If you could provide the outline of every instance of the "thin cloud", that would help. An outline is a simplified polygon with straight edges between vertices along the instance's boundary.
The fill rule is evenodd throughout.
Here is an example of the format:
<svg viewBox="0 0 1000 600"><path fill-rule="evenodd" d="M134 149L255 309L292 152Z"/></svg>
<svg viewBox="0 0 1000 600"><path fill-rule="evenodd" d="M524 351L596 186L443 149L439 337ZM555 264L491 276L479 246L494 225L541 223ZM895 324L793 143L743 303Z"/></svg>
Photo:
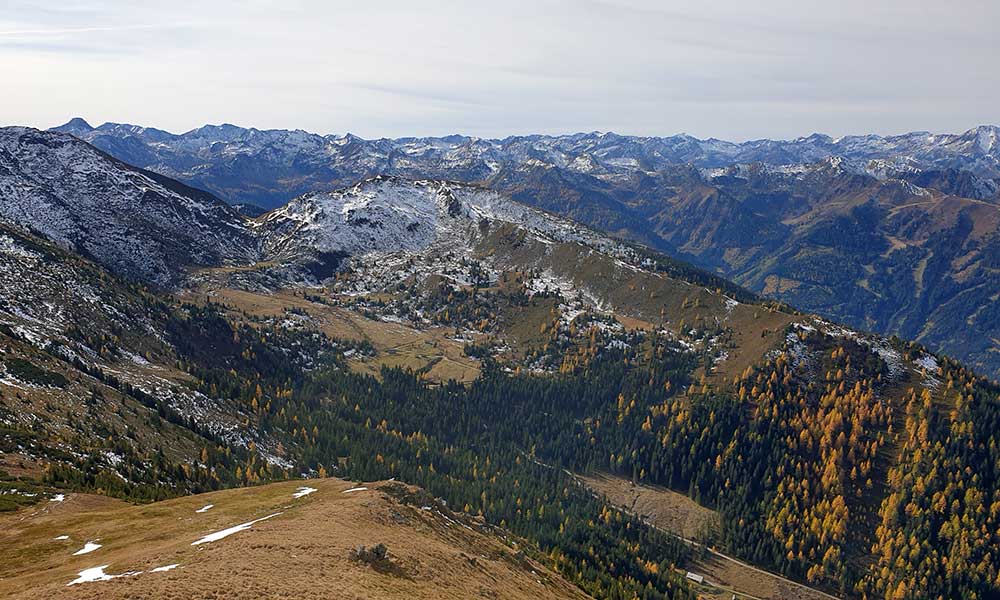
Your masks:
<svg viewBox="0 0 1000 600"><path fill-rule="evenodd" d="M161 25L147 24L145 25L133 25L90 27L56 28L32 29L24 29L0 31L0 36L7 37L52 36L105 32L110 32L149 29L159 29L180 26L178 25Z"/></svg>
<svg viewBox="0 0 1000 600"><path fill-rule="evenodd" d="M10 0L0 20L0 70L20 83L4 93L4 115L11 123L50 126L76 114L184 131L212 120L317 131L353 131L370 138L459 132L502 137L512 133L610 130L643 135L669 135L683 130L702 138L796 137L812 131L897 133L908 130L964 130L981 122L1000 122L1000 78L987 75L1000 46L992 26L1000 16L1000 3L977 0L927 6L908 0L845 0L836 4L817 0L721 0L699 3L676 0L509 0L502 11L481 3L390 0L364 4L351 0L300 0L296 2L175 0L169 4L95 0L73 4L74 11L38 9L34 3ZM53 82L72 82L53 93Z"/></svg>
<svg viewBox="0 0 1000 600"><path fill-rule="evenodd" d="M425 100L448 105L459 105L471 107L486 107L492 105L471 98L461 97L457 94L449 95L417 89L365 83L347 83L345 86L379 93L408 98Z"/></svg>

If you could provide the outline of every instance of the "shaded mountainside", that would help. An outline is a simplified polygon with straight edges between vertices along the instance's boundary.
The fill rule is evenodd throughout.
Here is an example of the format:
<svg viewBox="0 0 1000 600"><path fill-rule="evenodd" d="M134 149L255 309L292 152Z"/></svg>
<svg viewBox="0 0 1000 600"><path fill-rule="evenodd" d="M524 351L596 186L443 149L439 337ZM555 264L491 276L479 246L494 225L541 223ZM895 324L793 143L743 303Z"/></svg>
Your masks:
<svg viewBox="0 0 1000 600"><path fill-rule="evenodd" d="M0 128L0 216L36 231L64 246L92 257L119 273L160 285L176 283L185 267L215 265L245 262L256 257L255 241L247 230L243 218L212 196L156 174L137 170L68 135L16 127Z"/></svg>
<svg viewBox="0 0 1000 600"><path fill-rule="evenodd" d="M0 469L53 485L65 485L139 499L160 498L191 490L215 489L233 480L223 472L213 477L190 478L179 465L201 460L232 464L233 458L252 454L272 467L289 466L273 436L249 426L252 416L230 395L197 380L192 363L201 369L232 368L233 338L238 332L221 319L194 307L183 307L136 284L123 281L93 263L33 236L0 224ZM286 338L274 346L288 352L308 346L308 340Z"/></svg>
<svg viewBox="0 0 1000 600"><path fill-rule="evenodd" d="M643 220L640 237L660 240L659 246L730 278L756 292L861 328L916 340L960 358L992 377L1000 375L1000 358L995 340L1000 339L1000 317L993 308L1000 285L995 257L999 242L1000 206L995 201L960 197L916 185L909 178L893 177L877 178L850 169L835 160L793 169L777 169L755 164L708 171L681 168L649 176L640 176L606 194L619 200L622 212ZM574 207L567 214L579 214Z"/></svg>

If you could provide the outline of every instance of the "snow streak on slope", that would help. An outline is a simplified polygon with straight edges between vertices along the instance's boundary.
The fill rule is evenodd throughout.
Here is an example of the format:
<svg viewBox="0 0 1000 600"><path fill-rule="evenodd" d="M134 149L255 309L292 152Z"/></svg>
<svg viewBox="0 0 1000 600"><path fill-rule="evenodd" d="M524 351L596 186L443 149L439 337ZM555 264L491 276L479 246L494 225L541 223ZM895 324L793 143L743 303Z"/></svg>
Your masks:
<svg viewBox="0 0 1000 600"><path fill-rule="evenodd" d="M63 246L87 254L116 272L160 285L175 284L185 266L244 263L257 257L256 243L246 228L242 217L209 195L126 165L69 135L17 127L0 128L0 217L25 228L39 232Z"/></svg>

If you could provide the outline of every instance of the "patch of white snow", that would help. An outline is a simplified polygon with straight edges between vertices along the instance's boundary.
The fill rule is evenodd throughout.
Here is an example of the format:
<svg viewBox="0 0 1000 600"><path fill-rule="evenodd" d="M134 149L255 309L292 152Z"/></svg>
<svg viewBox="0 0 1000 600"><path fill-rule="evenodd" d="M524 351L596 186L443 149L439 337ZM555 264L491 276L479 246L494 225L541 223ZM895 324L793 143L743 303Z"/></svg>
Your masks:
<svg viewBox="0 0 1000 600"><path fill-rule="evenodd" d="M298 488L298 490L294 493L292 495L293 498L299 498L310 494L314 492L319 491L315 488L307 487L303 486Z"/></svg>
<svg viewBox="0 0 1000 600"><path fill-rule="evenodd" d="M78 555L82 555L90 553L102 547L102 545L89 541L85 543L84 547L79 550L73 554L74 556Z"/></svg>
<svg viewBox="0 0 1000 600"><path fill-rule="evenodd" d="M914 361L919 367L931 373L937 373L939 369L939 365L936 358L933 355L925 354Z"/></svg>
<svg viewBox="0 0 1000 600"><path fill-rule="evenodd" d="M104 565L79 571L78 578L68 583L67 586L83 583L99 581L106 581L116 578L133 576L141 574L143 571L131 571L116 575L111 575L104 572L108 565Z"/></svg>
<svg viewBox="0 0 1000 600"><path fill-rule="evenodd" d="M282 514L281 511L252 521L234 526L208 535L192 543L191 545L199 545L220 540L233 534L250 529L255 524Z"/></svg>

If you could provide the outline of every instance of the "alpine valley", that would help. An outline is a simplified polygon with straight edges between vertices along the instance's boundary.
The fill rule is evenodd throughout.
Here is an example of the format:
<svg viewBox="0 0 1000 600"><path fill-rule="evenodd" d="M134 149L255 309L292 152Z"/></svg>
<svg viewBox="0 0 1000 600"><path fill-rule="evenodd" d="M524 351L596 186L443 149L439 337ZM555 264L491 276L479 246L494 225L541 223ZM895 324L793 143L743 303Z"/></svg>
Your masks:
<svg viewBox="0 0 1000 600"><path fill-rule="evenodd" d="M523 136L492 140L462 136L365 140L349 134L324 136L298 131L245 129L231 125L207 126L179 135L145 127L108 123L95 128L76 118L55 130L71 133L122 160L209 191L254 216L303 193L343 187L377 174L451 180L480 184L522 202L642 244L718 274L762 295L861 329L914 340L958 358L992 378L1000 377L1000 316L997 312L1000 188L1000 128L985 125L957 135L920 132L888 137L870 135L833 138L817 134L789 141L760 140L738 143L682 135L662 138L596 133L561 136Z"/></svg>
<svg viewBox="0 0 1000 600"><path fill-rule="evenodd" d="M992 598L1000 594L1000 411L995 301L1000 150L995 127L953 136L862 137L745 143L591 134L487 140L463 137L377 140L220 126L179 135L128 125L91 126L78 119L52 131L0 128L0 594L11 598L264 597L615 598Z"/></svg>

